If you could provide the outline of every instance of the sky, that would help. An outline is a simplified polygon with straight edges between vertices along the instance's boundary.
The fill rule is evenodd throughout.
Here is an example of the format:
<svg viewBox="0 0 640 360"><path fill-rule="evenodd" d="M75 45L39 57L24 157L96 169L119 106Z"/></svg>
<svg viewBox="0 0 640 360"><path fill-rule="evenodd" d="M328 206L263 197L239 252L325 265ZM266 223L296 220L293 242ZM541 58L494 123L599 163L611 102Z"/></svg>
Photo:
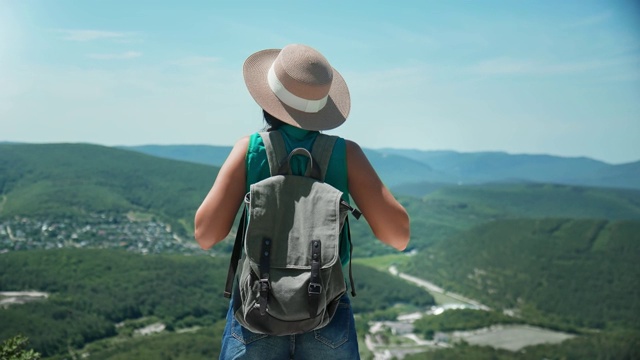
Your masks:
<svg viewBox="0 0 640 360"><path fill-rule="evenodd" d="M107 145L182 144L233 145L240 137L262 129L261 111L247 92L242 77L242 62L255 51L299 42L318 49L347 81L353 103L347 123L329 133L346 137L369 149L394 148L427 150L486 151L567 156L584 156L614 164L640 160L640 2L634 0L442 1L294 1L0 0L0 141L40 143L79 142Z"/></svg>

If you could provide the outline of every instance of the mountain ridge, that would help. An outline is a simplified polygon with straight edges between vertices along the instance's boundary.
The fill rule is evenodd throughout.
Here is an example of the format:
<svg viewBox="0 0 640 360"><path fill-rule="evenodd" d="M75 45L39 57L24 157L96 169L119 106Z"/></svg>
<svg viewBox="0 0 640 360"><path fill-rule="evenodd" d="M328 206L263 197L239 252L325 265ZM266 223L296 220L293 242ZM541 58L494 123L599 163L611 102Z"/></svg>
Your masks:
<svg viewBox="0 0 640 360"><path fill-rule="evenodd" d="M523 181L577 185L640 189L640 161L621 164L611 164L584 156L570 157L542 154L512 154L505 152L477 152L465 153L449 150L430 151L394 149L389 148L375 149L364 148L364 152L387 186L392 187L423 182L451 184L473 184L493 182L518 182ZM143 145L141 146L122 147L130 150L143 152L151 155L212 165L221 166L232 147L205 145Z"/></svg>

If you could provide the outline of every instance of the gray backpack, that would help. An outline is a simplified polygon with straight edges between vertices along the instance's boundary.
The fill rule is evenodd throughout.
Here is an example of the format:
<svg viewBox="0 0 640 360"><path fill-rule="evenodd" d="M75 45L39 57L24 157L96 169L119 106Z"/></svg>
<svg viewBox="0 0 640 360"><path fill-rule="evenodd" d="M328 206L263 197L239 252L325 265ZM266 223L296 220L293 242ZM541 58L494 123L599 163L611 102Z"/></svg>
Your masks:
<svg viewBox="0 0 640 360"><path fill-rule="evenodd" d="M246 328L254 332L272 335L287 335L304 333L327 325L335 313L340 299L347 291L339 254L341 233L350 211L359 219L360 213L341 199L342 192L323 181L336 137L318 134L311 152L303 148L298 148L287 154L281 133L277 131L259 133L265 145L271 176L250 186L250 191L245 197L245 206L237 234L226 284L225 297L230 297L232 286L234 290L233 310L237 321ZM292 174L290 162L294 154L308 157L306 173L302 176ZM350 263L349 274L353 296L355 296Z"/></svg>

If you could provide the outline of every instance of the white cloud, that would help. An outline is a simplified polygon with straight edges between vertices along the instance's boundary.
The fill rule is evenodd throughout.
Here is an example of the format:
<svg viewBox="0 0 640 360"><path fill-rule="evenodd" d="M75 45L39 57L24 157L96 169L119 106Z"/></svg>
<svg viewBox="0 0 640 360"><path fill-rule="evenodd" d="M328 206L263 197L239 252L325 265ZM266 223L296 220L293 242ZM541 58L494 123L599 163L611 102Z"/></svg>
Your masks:
<svg viewBox="0 0 640 360"><path fill-rule="evenodd" d="M508 58L503 57L501 58L496 58L483 61L471 67L472 72L484 75L511 74L525 74L535 72L537 66L534 61L527 60Z"/></svg>
<svg viewBox="0 0 640 360"><path fill-rule="evenodd" d="M378 25L384 33L386 33L389 37L389 42L394 43L398 43L411 44L415 46L429 46L431 47L439 45L439 41L429 34L427 34L423 31L413 31L391 23L386 23Z"/></svg>
<svg viewBox="0 0 640 360"><path fill-rule="evenodd" d="M200 66L209 65L220 61L220 57L202 56L188 56L190 57L185 57L172 62L172 64L182 66Z"/></svg>
<svg viewBox="0 0 640 360"><path fill-rule="evenodd" d="M85 42L97 40L103 40L105 39L121 41L129 41L134 37L134 33L124 32L105 31L99 30L80 30L58 29L53 30L53 31L62 35L62 39L64 40L80 42Z"/></svg>
<svg viewBox="0 0 640 360"><path fill-rule="evenodd" d="M137 58L142 56L141 52L132 51L128 51L123 53L116 53L94 54L87 54L86 56L89 58L99 60L123 60Z"/></svg>
<svg viewBox="0 0 640 360"><path fill-rule="evenodd" d="M597 14L581 18L577 20L567 24L563 27L570 28L585 27L597 25L607 22L613 17L612 11L604 11L604 12Z"/></svg>
<svg viewBox="0 0 640 360"><path fill-rule="evenodd" d="M496 58L482 61L468 68L468 70L473 73L481 75L553 75L579 73L630 64L637 63L639 60L637 56L625 56L606 60L596 59L583 61L569 62L550 63L537 60L525 59L517 59L506 57Z"/></svg>

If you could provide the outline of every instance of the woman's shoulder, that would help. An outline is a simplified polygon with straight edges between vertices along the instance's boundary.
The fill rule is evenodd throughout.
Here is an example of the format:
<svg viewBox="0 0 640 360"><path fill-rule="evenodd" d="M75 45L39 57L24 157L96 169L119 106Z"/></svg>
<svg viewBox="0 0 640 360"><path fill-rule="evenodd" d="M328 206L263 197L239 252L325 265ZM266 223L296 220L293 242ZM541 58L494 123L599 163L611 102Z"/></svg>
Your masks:
<svg viewBox="0 0 640 360"><path fill-rule="evenodd" d="M243 136L236 141L234 145L234 149L237 148L238 148L238 150L244 149L246 151L249 145L252 135L247 135Z"/></svg>
<svg viewBox="0 0 640 360"><path fill-rule="evenodd" d="M352 140L346 139L344 139L346 149L347 157L348 158L360 158L364 156L366 158L362 149L358 143Z"/></svg>

